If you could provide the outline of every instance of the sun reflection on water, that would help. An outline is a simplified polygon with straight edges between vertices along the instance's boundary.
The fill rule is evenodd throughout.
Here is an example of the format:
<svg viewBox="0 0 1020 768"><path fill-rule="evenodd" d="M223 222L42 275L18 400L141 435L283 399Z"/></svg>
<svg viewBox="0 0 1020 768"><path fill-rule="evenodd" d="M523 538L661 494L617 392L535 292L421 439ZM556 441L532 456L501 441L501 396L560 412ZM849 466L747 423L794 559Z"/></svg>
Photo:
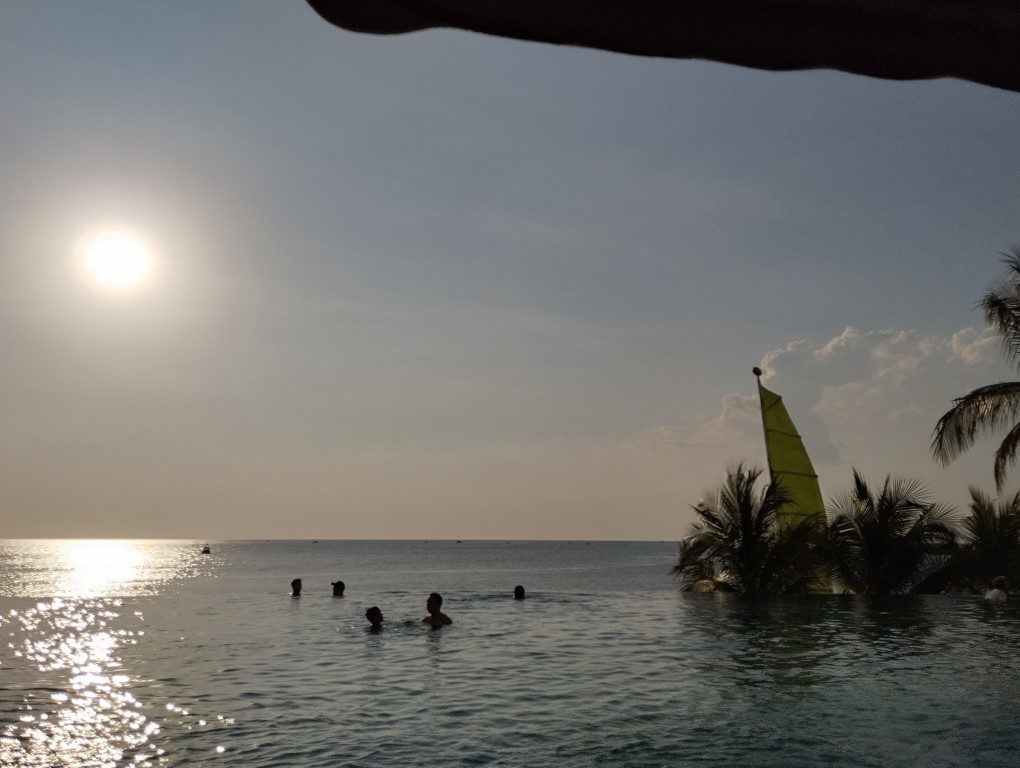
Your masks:
<svg viewBox="0 0 1020 768"><path fill-rule="evenodd" d="M137 601L156 592L171 581L208 567L191 545L119 541L47 541L15 546L0 541L0 556L31 549L30 556L6 557L6 580L0 580L0 593L9 595L0 611L0 764L28 768L103 768L129 765L154 767L169 765L163 731L192 730L190 713L164 712L161 701L142 701L147 683L129 668L139 651L129 649L145 640L145 619ZM209 727L227 725L222 717ZM32 594L46 594L44 599L30 598Z"/></svg>
<svg viewBox="0 0 1020 768"><path fill-rule="evenodd" d="M142 631L114 628L119 600L74 602L56 599L22 610L11 610L0 619L0 626L8 629L7 649L19 664L5 663L7 677L15 676L2 698L3 710L16 707L22 711L17 720L0 730L0 765L33 766L114 766L121 763L129 752L135 765L156 765L141 748L161 729L140 712L141 705L129 690L130 676L122 673L117 651L121 646L137 643ZM20 691L22 701L12 700Z"/></svg>
<svg viewBox="0 0 1020 768"><path fill-rule="evenodd" d="M171 582L209 571L215 562L213 558L201 555L198 543L143 540L54 540L10 541L0 540L0 597L78 598L129 597L156 594Z"/></svg>
<svg viewBox="0 0 1020 768"><path fill-rule="evenodd" d="M114 586L129 584L139 580L139 576L143 573L148 559L145 552L138 546L130 542L109 540L92 540L88 541L60 541L61 550L59 554L63 561L67 582L67 589L62 591L66 594L88 597L105 594Z"/></svg>

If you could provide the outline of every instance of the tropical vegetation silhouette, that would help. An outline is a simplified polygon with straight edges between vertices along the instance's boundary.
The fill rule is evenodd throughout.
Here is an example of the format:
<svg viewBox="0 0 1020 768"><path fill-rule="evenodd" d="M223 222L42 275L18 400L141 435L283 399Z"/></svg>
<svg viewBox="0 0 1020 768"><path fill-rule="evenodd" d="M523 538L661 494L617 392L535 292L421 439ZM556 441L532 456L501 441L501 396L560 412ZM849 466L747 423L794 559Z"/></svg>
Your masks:
<svg viewBox="0 0 1020 768"><path fill-rule="evenodd" d="M886 477L879 490L873 490L859 472L854 469L852 490L834 497L829 506L829 559L833 581L843 591L859 594L880 595L904 594L913 591L927 579L945 568L954 552L955 536L953 514L950 508L932 500L926 488L916 479Z"/></svg>
<svg viewBox="0 0 1020 768"><path fill-rule="evenodd" d="M968 514L960 519L950 507L934 500L919 479L887 477L875 490L855 468L851 489L831 499L826 512L784 523L783 508L793 503L783 485L763 480L764 470L739 463L728 470L726 480L693 508L696 517L688 537L679 542L677 566L673 569L685 591L729 591L757 595L833 590L864 595L892 595L945 592L954 590L981 591L997 578L1020 584L1020 491L1011 498L996 499L972 486ZM1007 429L993 459L996 488L1000 494L1020 448L1020 380L985 385L959 398L935 426L931 447L936 458L947 464L971 447L980 433ZM1006 275L978 302L988 323L1000 336L1003 354L1010 364L1020 369L1020 248L1005 255Z"/></svg>
<svg viewBox="0 0 1020 768"><path fill-rule="evenodd" d="M955 400L954 406L939 419L933 433L932 450L936 458L946 465L972 446L979 435L985 432L1008 429L994 456L994 474L997 491L1001 492L1004 486L1008 467L1014 465L1020 441L1020 381L994 383L978 388ZM1020 249L1005 255L1006 274L1001 281L982 297L979 304L989 325L997 332L1001 339L1003 353L1011 365L1020 367Z"/></svg>
<svg viewBox="0 0 1020 768"><path fill-rule="evenodd" d="M742 463L728 469L726 481L693 509L697 517L690 536L680 544L678 562L674 570L686 590L707 591L716 589L759 595L809 591L817 578L822 530L816 519L806 518L792 525L780 525L779 517L780 510L789 503L789 497L780 484L762 484L763 470L757 467L746 468Z"/></svg>
<svg viewBox="0 0 1020 768"><path fill-rule="evenodd" d="M995 577L1004 576L1013 584L1020 583L1020 491L1012 497L995 500L977 488L970 487L969 514L959 523L959 547L952 562L950 582L973 592L984 588Z"/></svg>
<svg viewBox="0 0 1020 768"><path fill-rule="evenodd" d="M728 470L724 482L693 507L696 516L688 536L678 543L678 563L673 569L683 590L699 592L726 591L758 596L826 591L865 595L883 596L958 591L981 592L998 575L1020 584L1020 493L1009 499L996 500L972 487L969 514L961 518L950 507L933 499L920 480L888 476L875 488L855 469L851 489L831 499L825 521L821 515L782 525L780 511L790 500L780 484L765 483L762 469L738 464Z"/></svg>

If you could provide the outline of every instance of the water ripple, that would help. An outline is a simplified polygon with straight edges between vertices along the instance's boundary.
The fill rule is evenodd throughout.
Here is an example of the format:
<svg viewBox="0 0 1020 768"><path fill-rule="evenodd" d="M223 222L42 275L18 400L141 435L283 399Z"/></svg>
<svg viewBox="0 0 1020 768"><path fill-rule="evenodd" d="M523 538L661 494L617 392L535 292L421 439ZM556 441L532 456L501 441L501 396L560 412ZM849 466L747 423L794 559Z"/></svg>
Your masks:
<svg viewBox="0 0 1020 768"><path fill-rule="evenodd" d="M98 595L42 595L43 576L0 575L0 583L26 589L3 602L0 620L0 764L17 766L236 765L248 768L336 765L385 767L422 764L516 766L924 766L1013 766L1020 749L1014 724L1020 716L1020 611L1014 604L993 611L970 597L879 600L821 597L757 602L726 595L679 595L666 573L673 550L627 545L446 545L290 542L277 544L217 544L210 560L181 549L151 547L133 575L89 589ZM443 589L454 626L432 632L418 622L428 590ZM366 632L363 610L377 602L388 618L382 633ZM285 588L293 576L305 577L306 595L293 601ZM348 583L348 598L333 600L327 585L340 576ZM512 601L508 589L522 581L530 589L527 601ZM65 573L51 577L51 592L66 590L74 580ZM427 570L437 550L445 559L441 570ZM557 556L570 566L558 573Z"/></svg>

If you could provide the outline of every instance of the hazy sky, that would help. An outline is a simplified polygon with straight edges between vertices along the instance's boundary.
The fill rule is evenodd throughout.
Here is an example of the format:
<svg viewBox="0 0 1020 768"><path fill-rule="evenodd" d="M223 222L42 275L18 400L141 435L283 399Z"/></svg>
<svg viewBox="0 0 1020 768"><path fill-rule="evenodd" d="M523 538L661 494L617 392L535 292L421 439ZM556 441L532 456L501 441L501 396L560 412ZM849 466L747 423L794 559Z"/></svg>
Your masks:
<svg viewBox="0 0 1020 768"><path fill-rule="evenodd" d="M0 28L0 352L0 536L676 538L686 533L690 504L722 477L728 459L764 460L750 368L763 359L808 442L828 495L848 485L850 470L919 474L951 502L963 502L968 482L992 487L989 444L946 472L929 458L928 439L935 419L970 386L1010 376L972 305L999 272L998 253L1020 241L1020 96L955 81L893 83L834 73L774 74L709 63L641 59L439 31L379 39L329 27L301 1L6 3ZM84 232L115 225L142 233L155 247L157 271L145 291L114 298L83 280L73 250Z"/></svg>

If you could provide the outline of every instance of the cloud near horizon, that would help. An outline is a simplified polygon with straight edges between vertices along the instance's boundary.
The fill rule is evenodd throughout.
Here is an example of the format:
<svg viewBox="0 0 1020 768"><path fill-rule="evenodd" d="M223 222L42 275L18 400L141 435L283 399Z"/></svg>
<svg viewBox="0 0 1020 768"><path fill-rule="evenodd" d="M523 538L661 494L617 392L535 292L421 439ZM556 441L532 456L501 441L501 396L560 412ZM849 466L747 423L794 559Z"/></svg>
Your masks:
<svg viewBox="0 0 1020 768"><path fill-rule="evenodd" d="M990 329L963 328L947 336L925 335L915 331L894 329L865 331L848 325L840 335L823 342L800 339L765 354L761 362L763 384L783 396L823 481L845 477L853 466L871 468L878 472L935 474L928 448L931 431L938 417L949 408L953 399L978 386L1010 375L999 353L999 340ZM659 424L639 431L627 441L627 446L662 451L711 451L727 462L741 458L763 461L760 415L757 394L733 393L723 396L716 415Z"/></svg>

